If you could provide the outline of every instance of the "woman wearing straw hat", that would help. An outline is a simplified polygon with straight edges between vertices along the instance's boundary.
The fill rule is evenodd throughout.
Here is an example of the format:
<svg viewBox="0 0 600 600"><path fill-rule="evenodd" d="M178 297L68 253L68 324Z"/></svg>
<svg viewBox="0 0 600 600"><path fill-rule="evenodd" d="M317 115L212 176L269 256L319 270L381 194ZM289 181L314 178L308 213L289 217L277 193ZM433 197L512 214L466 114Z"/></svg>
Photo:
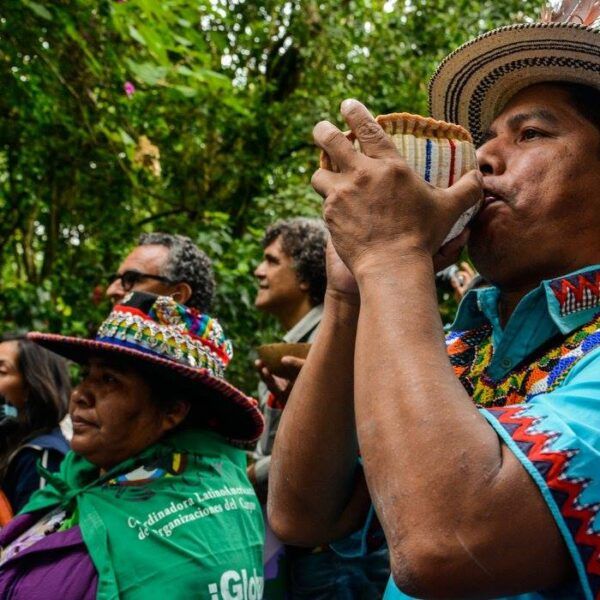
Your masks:
<svg viewBox="0 0 600 600"><path fill-rule="evenodd" d="M176 303L172 298L134 292L113 310L92 340L37 333L29 334L30 340L83 365L82 380L72 393L69 410L73 423L72 452L67 455L58 474L43 473L48 482L0 534L0 597L17 599L46 598L110 598L145 599L167 596L171 599L240 597L259 599L262 595L262 548L263 528L260 507L245 474L245 455L228 441L251 442L260 435L263 424L256 402L223 380L223 372L232 355L231 345L216 320Z"/></svg>

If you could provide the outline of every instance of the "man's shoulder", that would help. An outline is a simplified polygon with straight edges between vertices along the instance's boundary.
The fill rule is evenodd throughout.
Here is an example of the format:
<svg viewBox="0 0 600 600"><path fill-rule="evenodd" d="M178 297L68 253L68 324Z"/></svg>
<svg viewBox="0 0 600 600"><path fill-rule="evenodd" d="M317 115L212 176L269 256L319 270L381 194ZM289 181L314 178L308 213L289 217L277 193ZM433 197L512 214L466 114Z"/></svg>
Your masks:
<svg viewBox="0 0 600 600"><path fill-rule="evenodd" d="M323 314L323 304L315 306L293 327L288 331L284 337L284 341L289 343L308 342L312 342L315 336Z"/></svg>

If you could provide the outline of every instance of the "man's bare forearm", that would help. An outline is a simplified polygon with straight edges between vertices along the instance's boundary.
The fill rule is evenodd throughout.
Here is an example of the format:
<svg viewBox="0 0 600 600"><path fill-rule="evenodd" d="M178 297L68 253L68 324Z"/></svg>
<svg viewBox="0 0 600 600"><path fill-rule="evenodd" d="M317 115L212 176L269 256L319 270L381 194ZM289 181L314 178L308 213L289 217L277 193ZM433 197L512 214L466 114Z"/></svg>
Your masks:
<svg viewBox="0 0 600 600"><path fill-rule="evenodd" d="M319 332L283 413L276 440L270 472L269 513L272 526L279 535L291 542L309 545L323 543L342 536L356 526L368 503L368 498L365 494L363 501L356 500L354 493L357 483L356 465L358 456L353 403L353 368L356 327L359 309L358 298L348 298L329 291L325 300L325 309Z"/></svg>
<svg viewBox="0 0 600 600"><path fill-rule="evenodd" d="M509 591L511 586L526 585L527 573L518 573L514 563L495 551L496 543L519 554L527 550L541 530L548 532L546 551L530 552L531 561L556 560L554 584L564 575L563 548L548 512L531 479L482 416L454 374L447 357L435 290L431 258L418 255L397 260L386 269L374 265L356 273L362 300L356 346L355 381L355 406L358 437L369 490L385 531L397 580L414 594L454 596L486 593L506 577L498 592ZM528 504L526 511L515 511L515 489ZM510 525L506 522L507 511L513 516Z"/></svg>

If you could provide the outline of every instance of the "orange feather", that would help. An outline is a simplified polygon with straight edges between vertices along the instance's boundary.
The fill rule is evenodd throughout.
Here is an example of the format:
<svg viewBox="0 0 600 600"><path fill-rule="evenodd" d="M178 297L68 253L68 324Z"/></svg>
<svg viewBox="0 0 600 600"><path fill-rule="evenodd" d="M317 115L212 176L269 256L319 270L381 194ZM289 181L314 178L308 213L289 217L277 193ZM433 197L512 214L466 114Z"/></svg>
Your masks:
<svg viewBox="0 0 600 600"><path fill-rule="evenodd" d="M588 26L593 26L600 17L600 0L563 0L559 2L549 3L546 7L542 9L541 19L542 23L576 23Z"/></svg>

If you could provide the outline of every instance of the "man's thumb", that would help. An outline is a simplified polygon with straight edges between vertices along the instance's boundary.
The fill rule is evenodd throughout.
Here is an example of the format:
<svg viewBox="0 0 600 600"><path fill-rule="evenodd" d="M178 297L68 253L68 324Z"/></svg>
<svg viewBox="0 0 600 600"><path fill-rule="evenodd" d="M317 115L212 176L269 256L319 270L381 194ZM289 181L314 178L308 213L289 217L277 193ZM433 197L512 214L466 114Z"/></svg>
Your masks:
<svg viewBox="0 0 600 600"><path fill-rule="evenodd" d="M483 177L480 171L476 170L472 170L464 175L452 186L445 191L449 197L448 208L454 211L458 217L468 209L475 205L483 199Z"/></svg>
<svg viewBox="0 0 600 600"><path fill-rule="evenodd" d="M301 358L295 357L290 355L286 355L282 357L281 362L283 364L295 368L299 370L303 367L306 360Z"/></svg>

